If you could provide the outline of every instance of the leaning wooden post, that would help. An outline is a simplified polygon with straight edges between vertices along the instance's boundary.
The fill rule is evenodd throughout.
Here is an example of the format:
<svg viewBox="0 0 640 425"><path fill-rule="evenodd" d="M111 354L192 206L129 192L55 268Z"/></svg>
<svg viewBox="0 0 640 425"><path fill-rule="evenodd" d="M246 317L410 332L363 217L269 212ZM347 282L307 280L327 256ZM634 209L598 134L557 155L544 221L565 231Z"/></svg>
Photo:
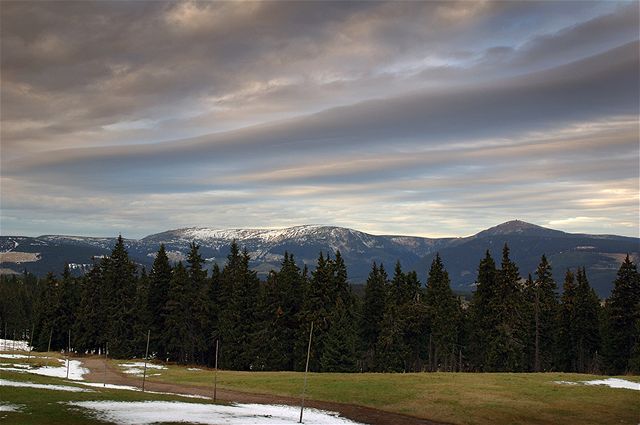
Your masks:
<svg viewBox="0 0 640 425"><path fill-rule="evenodd" d="M48 342L47 357L46 356L47 360L46 365L49 366L49 354L51 350L51 344L53 328L50 329L50 334Z"/></svg>
<svg viewBox="0 0 640 425"><path fill-rule="evenodd" d="M219 341L217 338L216 342L215 359L214 380L214 390L213 397L214 403L217 399L217 382L218 362Z"/></svg>
<svg viewBox="0 0 640 425"><path fill-rule="evenodd" d="M307 356L306 363L305 371L303 388L301 400L301 409L300 414L299 423L302 423L304 406L305 395L307 383L307 378L309 365L310 351L314 322L312 322L311 325L309 339Z"/></svg>
<svg viewBox="0 0 640 425"><path fill-rule="evenodd" d="M32 329L30 334L28 350L28 357L27 362L30 363L30 360L32 348L33 336L35 325L36 324L32 324Z"/></svg>
<svg viewBox="0 0 640 425"><path fill-rule="evenodd" d="M145 390L146 372L147 366L147 362L149 346L150 334L150 330L148 330L147 342L146 346L145 359L144 364L143 375L142 392L146 391Z"/></svg>
<svg viewBox="0 0 640 425"><path fill-rule="evenodd" d="M108 347L108 342L106 342L105 345L105 349L104 353L105 357L104 366L104 370L103 387L106 387L107 369L108 357L107 359Z"/></svg>
<svg viewBox="0 0 640 425"><path fill-rule="evenodd" d="M70 361L70 338L71 332L69 329L68 334L68 341L67 360L67 364L66 379L70 378L69 377Z"/></svg>

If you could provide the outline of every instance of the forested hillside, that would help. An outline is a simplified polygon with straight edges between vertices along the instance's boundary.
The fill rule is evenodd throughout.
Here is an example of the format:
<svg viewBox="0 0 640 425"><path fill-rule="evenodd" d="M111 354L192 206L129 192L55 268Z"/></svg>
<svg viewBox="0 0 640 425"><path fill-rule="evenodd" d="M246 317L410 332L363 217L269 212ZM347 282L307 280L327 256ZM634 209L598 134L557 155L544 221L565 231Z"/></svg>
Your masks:
<svg viewBox="0 0 640 425"><path fill-rule="evenodd" d="M310 327L314 323L310 368L314 371L352 372L363 371L539 371L596 372L615 374L640 371L640 277L635 264L627 256L617 273L610 296L602 303L591 287L584 267L566 271L561 295L550 262L543 254L533 275L522 276L505 243L500 258L493 259L489 250L477 261L475 293L467 300L455 295L443 259L436 254L428 268L426 282L420 282L418 271L404 271L399 262L387 266L373 262L362 297L355 296L348 282L348 271L340 251L319 254L313 272L298 267L294 257L286 252L278 270L272 270L262 281L250 266L250 255L234 242L225 263L208 270L196 244L192 243L184 261L172 262L162 244L149 270L135 266L120 236L110 254L102 259L83 277L74 277L67 266L60 277L51 272L43 279L27 273L20 276L2 276L0 283L0 328L7 337L32 339L36 350L66 350L70 331L72 350L78 353L103 353L108 345L108 355L119 358L143 357L148 330L151 336L150 351L157 359L193 364L212 365L216 340L220 345L220 367L237 370L303 370Z"/></svg>

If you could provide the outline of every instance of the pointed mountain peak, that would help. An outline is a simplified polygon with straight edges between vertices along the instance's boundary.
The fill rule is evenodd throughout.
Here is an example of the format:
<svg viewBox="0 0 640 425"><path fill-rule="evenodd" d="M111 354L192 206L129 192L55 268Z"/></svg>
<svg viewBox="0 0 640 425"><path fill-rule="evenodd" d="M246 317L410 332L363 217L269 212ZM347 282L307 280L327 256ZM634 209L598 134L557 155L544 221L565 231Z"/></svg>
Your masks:
<svg viewBox="0 0 640 425"><path fill-rule="evenodd" d="M503 235L513 235L536 236L558 236L563 235L566 233L556 230L550 229L540 226L519 220L511 220L480 232L474 236L479 237L483 237Z"/></svg>

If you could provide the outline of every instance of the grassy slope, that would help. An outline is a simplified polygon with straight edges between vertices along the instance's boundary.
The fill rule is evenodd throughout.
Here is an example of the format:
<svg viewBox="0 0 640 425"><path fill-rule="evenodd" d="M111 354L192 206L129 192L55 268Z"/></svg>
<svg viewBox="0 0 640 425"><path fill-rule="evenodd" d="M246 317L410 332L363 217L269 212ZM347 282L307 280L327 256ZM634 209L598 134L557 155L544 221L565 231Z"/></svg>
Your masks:
<svg viewBox="0 0 640 425"><path fill-rule="evenodd" d="M603 378L599 376L555 373L537 374L509 374L434 373L414 374L323 374L309 374L308 397L313 399L369 406L389 411L403 413L434 420L459 424L525 423L530 424L608 424L615 423L638 424L640 417L640 397L637 391L610 388L605 386L559 385L552 381L580 381ZM299 397L302 385L303 374L292 372L240 372L220 371L218 375L219 388ZM161 376L151 377L151 380L210 386L213 381L213 372L209 370L189 371L185 367L170 366L169 370L163 370ZM630 380L640 381L639 377L624 377Z"/></svg>
<svg viewBox="0 0 640 425"><path fill-rule="evenodd" d="M91 390L93 392L71 392L29 388L0 386L0 404L11 404L24 406L19 412L0 412L0 423L5 424L36 425L81 425L102 424L106 423L93 418L82 409L65 405L68 401L97 401L101 400L120 401L137 401L152 400L177 401L195 403L208 402L204 400L190 399L168 395L151 394L132 391L107 389L84 386L73 381L26 373L12 372L0 369L0 378L15 381L72 386L76 386ZM13 363L29 364L33 366L58 365L55 361L43 358L45 353L38 353L29 360L0 358L0 363L8 364ZM62 357L56 353L49 353L49 357Z"/></svg>

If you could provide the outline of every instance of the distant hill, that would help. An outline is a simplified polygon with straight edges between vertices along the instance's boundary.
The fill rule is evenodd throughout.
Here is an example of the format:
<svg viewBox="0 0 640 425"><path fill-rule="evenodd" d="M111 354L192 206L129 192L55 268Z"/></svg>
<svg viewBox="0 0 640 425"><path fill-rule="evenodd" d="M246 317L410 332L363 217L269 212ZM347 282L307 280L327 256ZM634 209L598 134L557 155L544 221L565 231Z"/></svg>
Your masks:
<svg viewBox="0 0 640 425"><path fill-rule="evenodd" d="M172 230L148 236L139 240L125 240L131 257L142 266L149 268L160 244L164 243L171 259L175 261L184 259L191 241L200 245L200 252L209 264L216 262L223 265L233 239L248 251L252 259L252 266L262 276L272 269L278 269L285 250L293 254L301 266L304 262L312 269L319 253L340 250L345 260L351 281L355 283L364 283L374 261L384 264L391 274L396 261L400 260L405 270L417 270L422 281L426 281L426 271L436 252L440 253L450 274L454 290L472 292L478 264L488 248L499 263L503 244L507 243L523 277L534 272L541 256L544 252L551 262L557 282L561 284L566 269L585 265L591 283L601 297L608 297L617 269L627 252L637 261L640 256L640 239L611 235L589 235L568 233L514 220L482 231L475 235L463 238L429 238L405 236L377 236L342 227L307 225L275 230L253 229L238 229L188 228ZM109 254L115 243L115 238L47 235L39 237L0 236L0 273L20 273L25 269L37 275L43 275L50 271L60 273L67 262L76 274L85 273L96 259Z"/></svg>

